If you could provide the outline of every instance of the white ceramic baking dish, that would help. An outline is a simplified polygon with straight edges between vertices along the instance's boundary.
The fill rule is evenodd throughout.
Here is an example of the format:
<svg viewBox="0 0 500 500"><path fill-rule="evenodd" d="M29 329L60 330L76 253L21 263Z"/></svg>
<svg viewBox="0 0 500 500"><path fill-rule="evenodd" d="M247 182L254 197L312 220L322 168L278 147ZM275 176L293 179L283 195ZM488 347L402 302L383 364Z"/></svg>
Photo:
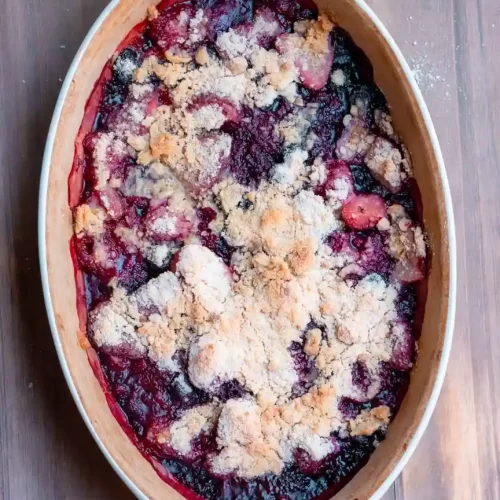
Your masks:
<svg viewBox="0 0 500 500"><path fill-rule="evenodd" d="M317 2L319 6L332 12L338 24L347 30L372 61L377 83L384 92L391 108L396 130L411 151L416 178L422 194L424 221L433 255L423 327L419 345L419 357L413 372L410 387L400 410L390 428L386 439L377 449L365 467L336 495L335 499L355 499L380 498L401 471L416 447L429 421L443 382L451 345L454 320L456 285L456 248L451 197L439 144L429 113L408 65L389 33L370 8L361 0L322 0ZM89 32L78 52L65 79L54 114L47 141L41 177L39 212L39 240L41 271L47 311L55 344L66 380L81 414L96 442L114 469L139 499L182 498L180 494L163 481L151 465L132 444L111 412L102 389L91 368L86 350L80 345L81 333L76 307L76 293L74 271L69 244L72 233L72 216L68 204L68 176L72 166L75 139L83 116L86 102L106 62L130 30L145 17L147 7L156 0L114 0L107 7Z"/></svg>

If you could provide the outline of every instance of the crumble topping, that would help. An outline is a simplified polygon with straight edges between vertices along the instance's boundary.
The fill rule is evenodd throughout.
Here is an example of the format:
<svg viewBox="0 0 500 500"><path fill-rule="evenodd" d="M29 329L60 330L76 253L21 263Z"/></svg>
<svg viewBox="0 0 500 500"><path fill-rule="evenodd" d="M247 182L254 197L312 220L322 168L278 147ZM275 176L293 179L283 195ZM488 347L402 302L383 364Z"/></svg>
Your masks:
<svg viewBox="0 0 500 500"><path fill-rule="evenodd" d="M352 193L353 189L349 181L346 177L340 177L334 180L333 189L327 190L326 194L329 201L330 206L335 210L339 209L342 205L349 197Z"/></svg>
<svg viewBox="0 0 500 500"><path fill-rule="evenodd" d="M171 344L176 341L178 337L181 341L182 335L173 337L168 323L163 322L163 315L178 309L182 298L179 282L175 275L167 272L151 280L136 292L127 296L122 289L117 289L109 302L99 305L89 316L89 330L97 345L116 346L124 345L143 353L147 348L151 357L156 360L169 364L176 349ZM144 316L148 318L145 323Z"/></svg>
<svg viewBox="0 0 500 500"><path fill-rule="evenodd" d="M295 28L300 30L285 41L287 49L281 54L274 49L266 50L260 44L260 38L280 33L277 20L271 20L262 15L257 17L249 32L240 33L231 29L217 37L217 47L225 59L224 63L210 57L205 47L196 50L195 59L199 66L194 66L190 61L177 58L164 64L159 62L157 56L149 56L135 73L135 78L138 83L145 83L150 75L154 75L161 79L171 90L170 94L175 105L179 106L191 102L194 97L201 95L210 95L228 99L237 106L244 104L249 106L265 107L270 105L277 97L282 96L294 103L296 96L296 84L300 71L313 72L316 64L323 65L323 60L314 58L315 54L322 54L330 49L329 37L333 25L324 15L317 21L307 21L307 26L297 23ZM304 57L309 62L303 63Z"/></svg>
<svg viewBox="0 0 500 500"><path fill-rule="evenodd" d="M272 178L273 180L284 187L288 187L293 185L301 173L304 169L304 162L308 157L308 153L299 149L297 149L286 155L284 164L277 164L274 168Z"/></svg>
<svg viewBox="0 0 500 500"><path fill-rule="evenodd" d="M351 435L356 436L367 436L371 435L381 427L385 426L389 423L390 413L390 409L386 406L379 406L368 411L366 410L362 411L355 419L350 421L349 425L350 427Z"/></svg>
<svg viewBox="0 0 500 500"><path fill-rule="evenodd" d="M248 190L243 186L230 178L222 181L214 187L213 192L217 196L224 211L227 214L236 209L239 204Z"/></svg>
<svg viewBox="0 0 500 500"><path fill-rule="evenodd" d="M336 151L339 158L346 161L350 161L354 159L358 156L364 156L368 151L375 138L368 130L365 125L361 120L350 115L346 115L344 122L345 128L338 142Z"/></svg>
<svg viewBox="0 0 500 500"><path fill-rule="evenodd" d="M328 437L332 431L347 427L348 423L336 407L340 397L372 397L379 389L378 363L390 359L392 344L389 325L395 318L396 289L374 275L366 278L357 285L349 285L332 269L314 269L317 264L312 243L307 251L309 263L297 277L283 258L270 256L261 251L246 257L252 261L239 271L239 281L232 284L225 265L207 249L197 245L188 245L181 250L176 275L165 273L127 298L120 294L90 319L96 342L117 345L125 341L139 348L147 347L149 355L170 363L179 346L190 346L188 372L190 380L195 386L210 392L217 389L218 384L235 379L257 397L238 406L223 405L218 427L221 452L211 461L215 471L236 472L243 477L253 477L269 471L279 471L292 457L294 449L301 447L318 460L332 451L332 444ZM301 333L312 319L326 328L325 339L319 329L310 329L305 338L305 352L316 358L318 373L316 385L299 399L293 397L293 388L298 380L289 348L291 342L303 342ZM365 395L352 384L349 368L362 358L373 378ZM248 422L260 422L253 431L261 438L246 441L240 430L237 438L231 441L232 420L240 418L243 411L249 413ZM138 310L146 311L155 306L147 322L138 320ZM174 439L175 427L170 427L170 440ZM181 453L190 453L186 444Z"/></svg>
<svg viewBox="0 0 500 500"><path fill-rule="evenodd" d="M214 59L209 59L207 64L198 68L188 69L175 83L176 86L170 85L172 88L171 95L173 100L176 105L181 105L192 100L196 96L205 94L218 96L227 99L236 104L240 104L245 96L248 79L245 74L233 75L230 70Z"/></svg>
<svg viewBox="0 0 500 500"><path fill-rule="evenodd" d="M318 106L315 104L308 104L294 114L288 115L277 125L276 130L277 134L283 138L286 146L297 145L301 145L305 146L308 131L317 113Z"/></svg>
<svg viewBox="0 0 500 500"><path fill-rule="evenodd" d="M309 393L285 405L263 408L249 400L234 400L227 403L222 411L218 426L217 443L223 450L212 459L211 466L215 472L224 473L232 472L244 478L250 478L270 472L278 474L282 471L284 464L292 459L293 450L300 448L308 452L314 460L320 460L334 450L334 445L329 436L332 425L338 424L333 408L336 400L335 391L326 384L314 389Z"/></svg>
<svg viewBox="0 0 500 500"><path fill-rule="evenodd" d="M316 187L320 185L324 184L327 179L327 171L325 163L320 158L316 158L312 166L309 178L311 182L312 186Z"/></svg>
<svg viewBox="0 0 500 500"><path fill-rule="evenodd" d="M223 311L225 302L227 299L231 290L231 285L229 272L224 264L211 251L204 247L197 245L186 245L181 252L177 268L178 273L182 276L191 293L193 294L196 305L204 308L207 312L220 315Z"/></svg>
<svg viewBox="0 0 500 500"><path fill-rule="evenodd" d="M336 86L340 87L344 85L345 83L345 76L344 72L340 69L336 69L338 70L333 71L331 76L331 80Z"/></svg>
<svg viewBox="0 0 500 500"><path fill-rule="evenodd" d="M317 328L313 328L307 332L306 337L306 341L304 345L304 352L309 355L314 357L318 355L320 351L321 342L322 338L322 334L321 330Z"/></svg>
<svg viewBox="0 0 500 500"><path fill-rule="evenodd" d="M113 68L115 73L119 74L122 80L131 81L137 68L136 62L130 59L126 58L117 58L114 63Z"/></svg>
<svg viewBox="0 0 500 500"><path fill-rule="evenodd" d="M103 232L104 228L104 221L106 217L105 211L98 207L92 209L88 204L84 204L77 207L75 211L75 223L74 228L77 235L81 235L85 233L97 235Z"/></svg>
<svg viewBox="0 0 500 500"><path fill-rule="evenodd" d="M217 47L225 58L233 59L239 56L250 58L260 45L260 39L267 37L273 37L282 32L275 14L268 9L264 8L255 16L252 26L247 29L235 29L231 28L226 32L218 36L217 43Z"/></svg>
<svg viewBox="0 0 500 500"><path fill-rule="evenodd" d="M377 108L374 113L375 122L382 132L388 136L392 140L397 140L397 136L395 135L393 126L392 121L392 117L387 113Z"/></svg>
<svg viewBox="0 0 500 500"><path fill-rule="evenodd" d="M333 56L331 36L333 25L326 16L294 23L294 33L284 33L273 13L262 9L251 26L232 28L215 39L220 59L202 44L206 20L200 8L192 19L183 11L182 25L189 30L188 51L175 46L166 51L164 61L151 55L138 66L127 60L116 62L116 70L134 81L112 132L97 133L91 159L103 209L84 203L75 209L75 231L79 239L86 235L94 237L94 258L106 268L115 265L101 236L109 230L131 254L141 254L160 269L159 275L129 294L115 283L112 296L89 313L89 335L95 344L112 353L115 348L146 357L211 396L212 402L185 410L155 435L156 443L170 447L180 457L190 457L200 436L215 432L218 448L208 459L210 469L217 474L232 474L248 479L282 471L300 449L316 462L335 452L335 431L341 436L369 436L388 425L392 413L386 405L362 411L352 420L338 408L344 397L367 402L381 392L381 364L394 362L395 352L403 350L408 342L406 326L399 323L397 303L402 283L413 282L426 253L425 235L400 205L391 205L376 224L384 248L395 262L394 280L375 273L353 241L334 251L329 236L344 232L343 206L356 195L350 172L331 178L333 168L326 157L312 155L317 136L310 131L321 105L305 103L297 92L299 83L318 91L329 79L337 88L348 84L344 71L337 69L330 73ZM366 120L367 103L358 98L343 119L344 130L334 146L336 159L366 164L373 176L393 192L399 192L411 173L409 154L396 138L389 113L375 110L375 127ZM244 110L271 106L280 96L296 106L273 126L276 138L282 141L287 151L258 185L240 185L228 168L234 139L223 125L246 120ZM137 230L119 219L126 211L121 196L148 199L149 212ZM233 248L225 263L217 254L217 245L204 246L204 231ZM223 401L218 395L223 384L234 382L242 388L243 396ZM138 163L127 170L122 181L110 166L127 162L130 157ZM168 91L169 104L161 104L153 83L157 77ZM210 208L214 215L202 232L200 210ZM312 376L302 373L297 348L310 365ZM264 49L266 37L277 38L275 49ZM362 366L364 382L355 382L353 372ZM160 14L154 6L148 10L149 20L156 20Z"/></svg>
<svg viewBox="0 0 500 500"><path fill-rule="evenodd" d="M201 434L210 431L214 426L220 412L218 405L210 404L195 407L185 412L180 419L174 422L169 429L164 430L157 435L157 442L161 444L169 443L175 451L182 455L187 455L191 452L193 439L197 437Z"/></svg>
<svg viewBox="0 0 500 500"><path fill-rule="evenodd" d="M426 257L426 248L425 239L421 228L415 225L407 215L405 209L400 205L392 205L388 210L388 216L390 221L384 222L381 228L389 231L389 250L394 257L399 260L409 260L415 255L422 258Z"/></svg>
<svg viewBox="0 0 500 500"><path fill-rule="evenodd" d="M205 46L200 46L197 50L195 54L195 60L197 64L202 65L208 64L209 60L210 60L208 52Z"/></svg>
<svg viewBox="0 0 500 500"><path fill-rule="evenodd" d="M214 134L195 138L180 140L175 145L176 148L173 154L165 158L166 163L188 187L192 195L196 195L199 186L208 186L213 184L219 176L222 169L224 161L228 158L231 148L231 137L226 134Z"/></svg>
<svg viewBox="0 0 500 500"><path fill-rule="evenodd" d="M232 245L238 247L246 247L253 251L262 249L269 254L285 258L292 250L296 242L311 238L316 248L320 239L324 237L338 226L338 222L325 205L323 199L310 191L302 191L292 198L282 193L278 186L263 184L255 194L254 209L246 211L238 206L227 215L225 234Z"/></svg>
<svg viewBox="0 0 500 500"><path fill-rule="evenodd" d="M95 165L97 181L96 188L98 189L106 187L107 183L110 179L111 173L109 167L110 160L114 158L126 156L127 152L127 145L121 140L115 137L113 133L102 133L97 137L93 155L93 160Z"/></svg>
<svg viewBox="0 0 500 500"><path fill-rule="evenodd" d="M294 26L296 34L293 35L293 44L297 51L306 51L315 55L319 55L324 54L329 51L330 37L330 33L333 28L333 24L326 15L320 15L317 20L311 20L297 21Z"/></svg>
<svg viewBox="0 0 500 500"><path fill-rule="evenodd" d="M131 305L124 292L121 291L115 294L111 301L96 309L91 315L90 320L92 324L92 328L91 332L97 345L117 346L123 344L128 344L136 348L140 351L145 351L142 345L135 336L135 326L139 324L140 316L136 308Z"/></svg>
<svg viewBox="0 0 500 500"><path fill-rule="evenodd" d="M170 261L174 254L179 251L179 247L176 243L168 242L170 243L148 245L142 244L142 249L144 256L159 268L165 268Z"/></svg>
<svg viewBox="0 0 500 500"><path fill-rule="evenodd" d="M402 181L406 178L406 174L401 169L402 156L399 150L393 147L390 141L379 137L373 143L365 158L366 165L380 181L390 189L396 192L400 189Z"/></svg>

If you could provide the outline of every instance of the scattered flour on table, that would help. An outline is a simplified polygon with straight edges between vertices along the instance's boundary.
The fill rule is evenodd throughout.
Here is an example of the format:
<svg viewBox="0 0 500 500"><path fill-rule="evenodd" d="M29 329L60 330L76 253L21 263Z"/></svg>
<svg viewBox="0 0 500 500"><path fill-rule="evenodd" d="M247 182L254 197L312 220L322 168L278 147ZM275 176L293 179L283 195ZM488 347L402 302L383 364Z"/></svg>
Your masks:
<svg viewBox="0 0 500 500"><path fill-rule="evenodd" d="M408 58L413 75L422 91L426 91L433 88L439 84L443 86L446 84L446 79L439 73L443 68L438 63L434 61L426 54L419 54Z"/></svg>

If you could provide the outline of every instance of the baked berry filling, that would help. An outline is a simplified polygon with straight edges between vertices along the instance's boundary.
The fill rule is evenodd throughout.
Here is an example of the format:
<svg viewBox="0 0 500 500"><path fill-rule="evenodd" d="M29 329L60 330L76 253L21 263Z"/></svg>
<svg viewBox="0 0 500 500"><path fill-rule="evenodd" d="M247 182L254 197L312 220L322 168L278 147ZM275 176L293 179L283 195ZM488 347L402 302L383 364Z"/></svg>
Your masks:
<svg viewBox="0 0 500 500"><path fill-rule="evenodd" d="M141 452L167 482L189 498L314 498L332 496L365 464L397 412L408 387L422 318L428 260L417 186L412 177L410 155L395 133L386 100L375 84L371 64L347 34L311 3L294 0L195 0L179 3L168 1L148 10L148 19L131 32L103 72L91 96L77 141L74 165L69 181L69 200L75 216L72 249L79 283L83 283L89 356L107 394L112 410Z"/></svg>

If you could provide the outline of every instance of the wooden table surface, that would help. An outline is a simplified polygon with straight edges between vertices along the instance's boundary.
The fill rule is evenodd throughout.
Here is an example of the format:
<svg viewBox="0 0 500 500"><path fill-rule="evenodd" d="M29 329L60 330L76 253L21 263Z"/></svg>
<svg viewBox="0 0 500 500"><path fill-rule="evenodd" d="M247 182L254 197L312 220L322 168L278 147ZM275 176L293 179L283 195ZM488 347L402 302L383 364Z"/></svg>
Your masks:
<svg viewBox="0 0 500 500"><path fill-rule="evenodd" d="M500 499L500 308L496 294L499 290L500 198L500 5L498 0L370 0L370 4L386 24L410 62L428 103L442 146L452 190L457 225L459 282L455 338L449 369L437 409L416 453L384 499L465 499ZM129 499L133 498L104 459L81 420L64 381L50 335L42 298L37 257L37 198L44 141L61 82L81 40L107 0L0 0L0 419L0 500L41 499Z"/></svg>

